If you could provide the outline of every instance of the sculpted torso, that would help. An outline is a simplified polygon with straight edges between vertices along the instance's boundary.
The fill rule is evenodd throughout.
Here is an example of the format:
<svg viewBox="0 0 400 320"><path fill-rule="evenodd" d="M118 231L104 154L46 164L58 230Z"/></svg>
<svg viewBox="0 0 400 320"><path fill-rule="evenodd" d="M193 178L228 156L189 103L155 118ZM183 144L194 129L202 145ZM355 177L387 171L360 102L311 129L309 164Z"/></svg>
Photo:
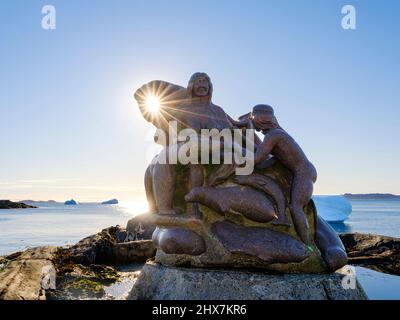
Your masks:
<svg viewBox="0 0 400 320"><path fill-rule="evenodd" d="M289 169L294 173L307 172L310 176L314 177L314 182L315 182L317 174L314 166L310 163L302 149L292 137L285 131L281 129L271 129L266 134L263 142L259 147L255 155L255 163L259 163L270 154L274 155L278 159Z"/></svg>
<svg viewBox="0 0 400 320"><path fill-rule="evenodd" d="M190 103L180 106L178 106L176 112L181 114L180 118L181 118L183 123L185 127L190 128L194 130L199 133L201 129L216 129L221 130L233 127L223 109L218 106L208 103Z"/></svg>

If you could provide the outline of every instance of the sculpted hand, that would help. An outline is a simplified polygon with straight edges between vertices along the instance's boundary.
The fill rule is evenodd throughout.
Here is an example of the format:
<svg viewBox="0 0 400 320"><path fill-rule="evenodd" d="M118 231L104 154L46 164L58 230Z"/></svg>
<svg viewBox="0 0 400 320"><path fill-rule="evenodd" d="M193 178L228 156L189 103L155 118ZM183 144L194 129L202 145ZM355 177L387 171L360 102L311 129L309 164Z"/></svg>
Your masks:
<svg viewBox="0 0 400 320"><path fill-rule="evenodd" d="M253 120L249 117L247 121L247 126L246 124L247 129L255 129L254 125Z"/></svg>
<svg viewBox="0 0 400 320"><path fill-rule="evenodd" d="M211 173L209 177L208 178L208 186L215 186L222 183L235 173L236 165L235 163L231 164L223 164L218 167L218 169Z"/></svg>

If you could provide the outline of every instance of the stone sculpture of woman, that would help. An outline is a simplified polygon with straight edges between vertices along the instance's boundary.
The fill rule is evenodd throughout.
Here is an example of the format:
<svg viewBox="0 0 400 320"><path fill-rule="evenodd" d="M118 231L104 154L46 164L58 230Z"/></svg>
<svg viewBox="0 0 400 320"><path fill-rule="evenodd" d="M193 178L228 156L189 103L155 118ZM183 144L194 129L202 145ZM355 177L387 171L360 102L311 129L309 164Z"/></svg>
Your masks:
<svg viewBox="0 0 400 320"><path fill-rule="evenodd" d="M150 165L145 176L146 193L152 210L157 227L153 235L153 240L158 248L155 261L167 265L204 267L217 266L243 268L255 267L282 272L323 272L336 270L346 264L347 257L339 237L317 214L316 209L309 195L301 210L293 206L293 185L309 184L301 176L298 180L292 167L287 167L287 163L294 154L283 154L278 151L280 142L273 137L262 142L256 139L255 144L259 146L256 152L256 168L252 174L245 176L232 176L232 166L212 164L164 164L155 162ZM236 122L211 101L213 88L209 77L203 73L195 73L186 88L162 81L152 81L136 91L135 96L144 117L159 129L168 132L170 120L178 121L178 130L190 128L199 133L203 129L215 129L219 130L245 127L249 123L256 123L256 129L267 129L262 126L264 118L250 119L248 115ZM159 112L151 112L147 107L147 99L156 95L160 101ZM270 162L271 153L274 157L274 161ZM262 165L267 161L269 165Z"/></svg>

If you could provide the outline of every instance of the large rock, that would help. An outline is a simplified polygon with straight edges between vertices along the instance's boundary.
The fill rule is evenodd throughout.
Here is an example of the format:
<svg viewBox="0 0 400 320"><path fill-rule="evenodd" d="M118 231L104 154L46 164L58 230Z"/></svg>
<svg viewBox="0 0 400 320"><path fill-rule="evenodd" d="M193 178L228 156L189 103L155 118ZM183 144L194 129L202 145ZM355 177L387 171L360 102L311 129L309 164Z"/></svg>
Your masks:
<svg viewBox="0 0 400 320"><path fill-rule="evenodd" d="M367 234L363 234L357 233L351 234L341 234L340 237L348 253L349 263L356 265L361 265L377 271L392 274L400 275L400 239L386 236Z"/></svg>
<svg viewBox="0 0 400 320"><path fill-rule="evenodd" d="M63 261L72 261L70 262L86 265L94 264L111 263L115 262L114 247L117 242L117 233L121 230L118 226L105 229L98 233L94 235L87 237L80 241L72 247L65 249L63 256Z"/></svg>
<svg viewBox="0 0 400 320"><path fill-rule="evenodd" d="M62 249L62 253L60 254L62 263L66 263L71 262L77 264L87 265L96 264L109 264L124 263L143 262L155 255L155 246L151 240L146 240L126 241L127 237L127 231L118 226L107 228L96 234L83 239L73 246L69 248Z"/></svg>
<svg viewBox="0 0 400 320"><path fill-rule="evenodd" d="M136 262L145 262L146 260L155 256L156 248L154 244L151 240L138 240L134 241L127 242L119 243L114 246L114 251L116 263L121 264L131 263Z"/></svg>
<svg viewBox="0 0 400 320"><path fill-rule="evenodd" d="M332 274L295 274L275 275L259 273L253 273L238 271L229 271L205 269L191 269L168 267L153 263L146 263L130 294L129 299L180 300L306 300L364 300L368 298L357 281L353 279L354 286L348 284L346 277L349 273L346 267Z"/></svg>
<svg viewBox="0 0 400 320"><path fill-rule="evenodd" d="M120 280L120 277L117 269L112 266L100 265L94 265L86 266L78 264L65 264L57 266L57 284L56 289L47 292L47 299L52 300L71 300L104 299L106 294L105 287L111 285Z"/></svg>
<svg viewBox="0 0 400 320"><path fill-rule="evenodd" d="M149 213L145 213L136 216L128 221L126 228L127 236L127 240L131 241L136 240L148 240L152 239L152 235L156 227L154 223L154 214Z"/></svg>
<svg viewBox="0 0 400 320"><path fill-rule="evenodd" d="M46 299L46 290L55 289L56 283L56 272L55 267L52 261L57 251L57 247L42 247L28 250L24 252L14 254L2 259L3 268L0 272L0 300L42 300Z"/></svg>

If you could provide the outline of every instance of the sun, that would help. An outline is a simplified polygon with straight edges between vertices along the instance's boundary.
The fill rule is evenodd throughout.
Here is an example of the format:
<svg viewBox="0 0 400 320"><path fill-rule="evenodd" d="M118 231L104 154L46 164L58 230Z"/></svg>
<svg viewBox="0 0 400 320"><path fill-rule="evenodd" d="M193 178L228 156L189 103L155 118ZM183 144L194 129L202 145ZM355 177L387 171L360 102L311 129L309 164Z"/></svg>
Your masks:
<svg viewBox="0 0 400 320"><path fill-rule="evenodd" d="M159 98L155 96L149 96L146 98L146 102L145 102L147 110L152 113L156 113L159 111L161 103Z"/></svg>

